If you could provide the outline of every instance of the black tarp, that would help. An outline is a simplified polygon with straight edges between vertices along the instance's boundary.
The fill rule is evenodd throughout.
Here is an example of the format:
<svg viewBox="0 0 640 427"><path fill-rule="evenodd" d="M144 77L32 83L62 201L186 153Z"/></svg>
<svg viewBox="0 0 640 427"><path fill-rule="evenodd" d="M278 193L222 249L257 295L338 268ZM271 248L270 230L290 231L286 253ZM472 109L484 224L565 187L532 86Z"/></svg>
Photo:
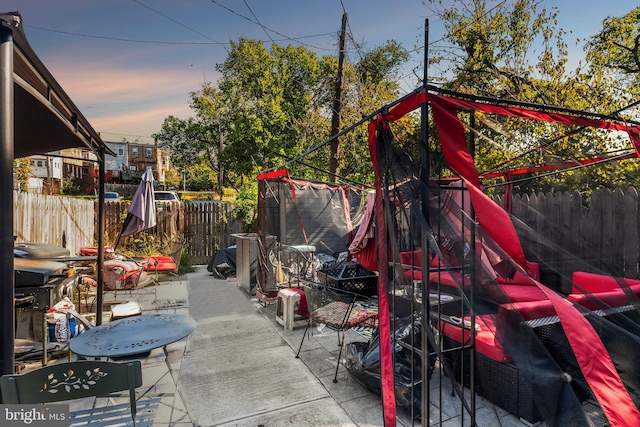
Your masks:
<svg viewBox="0 0 640 427"><path fill-rule="evenodd" d="M217 251L214 257L210 261L207 266L207 270L216 278L221 279L225 279L236 276L236 246L234 245Z"/></svg>

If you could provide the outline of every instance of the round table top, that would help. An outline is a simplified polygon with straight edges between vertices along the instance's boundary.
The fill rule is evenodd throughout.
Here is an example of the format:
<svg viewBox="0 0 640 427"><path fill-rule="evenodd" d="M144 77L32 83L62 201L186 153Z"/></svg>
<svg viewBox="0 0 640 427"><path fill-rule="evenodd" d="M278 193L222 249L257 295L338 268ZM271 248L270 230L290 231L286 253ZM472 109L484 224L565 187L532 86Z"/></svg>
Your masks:
<svg viewBox="0 0 640 427"><path fill-rule="evenodd" d="M90 329L73 338L69 344L71 351L82 356L95 357L123 357L148 352L153 349L161 347L179 340L189 335L195 329L196 321L189 316L173 314L146 314L122 319L100 325Z"/></svg>

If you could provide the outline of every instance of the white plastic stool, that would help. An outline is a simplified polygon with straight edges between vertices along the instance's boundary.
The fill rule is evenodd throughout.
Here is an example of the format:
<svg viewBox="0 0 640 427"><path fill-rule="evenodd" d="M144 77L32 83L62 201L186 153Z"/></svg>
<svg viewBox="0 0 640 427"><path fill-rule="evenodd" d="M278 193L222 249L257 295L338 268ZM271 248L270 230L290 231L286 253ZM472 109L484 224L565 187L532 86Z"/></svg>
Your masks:
<svg viewBox="0 0 640 427"><path fill-rule="evenodd" d="M293 330L293 326L306 325L307 320L296 315L296 304L299 304L301 297L300 293L296 292L298 290L293 290L289 288L279 290L277 297L276 314L276 321L283 326L285 330Z"/></svg>

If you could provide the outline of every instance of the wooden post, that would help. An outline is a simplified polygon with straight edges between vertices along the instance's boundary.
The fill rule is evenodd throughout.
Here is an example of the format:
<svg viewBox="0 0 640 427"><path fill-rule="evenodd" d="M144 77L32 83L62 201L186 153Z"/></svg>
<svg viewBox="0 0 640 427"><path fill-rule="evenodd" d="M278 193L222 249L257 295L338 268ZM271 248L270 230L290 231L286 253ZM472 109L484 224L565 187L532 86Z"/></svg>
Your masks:
<svg viewBox="0 0 640 427"><path fill-rule="evenodd" d="M340 117L343 101L343 84L344 60L346 49L346 39L347 13L343 13L340 40L340 46L336 84L335 96L333 106L332 125L331 134L334 138L331 143L330 175L330 182L337 183L338 162L339 154L339 138L337 135L340 131Z"/></svg>

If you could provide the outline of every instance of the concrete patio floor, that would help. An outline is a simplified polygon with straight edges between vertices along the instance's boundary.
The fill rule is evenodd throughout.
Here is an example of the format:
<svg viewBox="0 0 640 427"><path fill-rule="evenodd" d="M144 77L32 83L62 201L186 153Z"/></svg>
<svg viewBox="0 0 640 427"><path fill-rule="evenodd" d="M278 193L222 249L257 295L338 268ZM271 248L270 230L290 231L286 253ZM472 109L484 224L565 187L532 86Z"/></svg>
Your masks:
<svg viewBox="0 0 640 427"><path fill-rule="evenodd" d="M263 306L238 287L235 280L217 280L203 266L197 266L195 272L160 283L152 287L154 292L126 292L115 296L119 301L138 300L145 313L172 313L189 315L196 320L196 329L190 336L162 349L154 349L149 356L141 359L143 368L143 385L138 391L139 396L156 394L162 398L153 426L198 427L223 426L257 427L306 426L351 426L372 427L383 426L381 398L358 383L341 364L337 383L332 383L339 349L335 331L314 331L311 338L305 341L300 359L294 358L304 331L303 325L288 331L275 321L275 304ZM451 395L452 386L448 377L439 375L437 368L430 382L432 404L429 424L448 427L470 425L469 417L462 418L462 405L459 398ZM529 425L482 398L477 396L476 411L476 424L481 427L512 427ZM399 410L398 426L422 425L417 421L413 422L409 414ZM350 331L347 341L367 341L361 334ZM120 398L112 398L97 405L120 403ZM71 406L72 411L90 403L82 402ZM605 425L605 421L596 416L595 425Z"/></svg>
<svg viewBox="0 0 640 427"><path fill-rule="evenodd" d="M183 407L194 426L270 426L384 426L380 396L367 390L350 375L343 365L339 367L337 384L332 382L339 350L337 334L333 331L314 332L311 339L305 340L300 359L294 358L304 332L303 325L288 331L275 321L275 304L264 306L241 290L235 281L215 279L202 265L182 283L187 286L188 312L197 322L196 330L186 340L181 366L174 366L172 372L180 372L176 396L182 399L175 414L181 414ZM451 385L448 378L444 377L441 395L439 377L436 371L431 381L432 401L439 403L431 408L431 425L454 426L469 425L468 417L463 421L460 415L462 406L459 399L450 395ZM478 396L476 420L478 426L521 426L528 425ZM162 419L158 413L156 425L182 425L180 418ZM399 425L421 425L411 421L409 414L399 412ZM346 342L367 340L360 334L350 331ZM178 352L177 348L169 349L169 357ZM175 312L182 312L183 307L174 307ZM182 299L182 290L176 295Z"/></svg>

